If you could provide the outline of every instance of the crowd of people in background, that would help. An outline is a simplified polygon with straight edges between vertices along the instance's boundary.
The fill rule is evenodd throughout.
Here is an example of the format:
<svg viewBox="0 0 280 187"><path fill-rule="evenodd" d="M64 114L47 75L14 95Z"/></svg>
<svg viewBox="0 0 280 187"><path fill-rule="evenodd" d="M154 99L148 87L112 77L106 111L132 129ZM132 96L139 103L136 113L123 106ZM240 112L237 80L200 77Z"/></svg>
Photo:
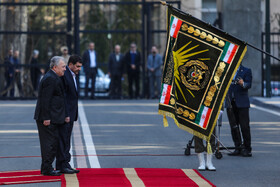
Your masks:
<svg viewBox="0 0 280 187"><path fill-rule="evenodd" d="M141 58L141 54L137 49L137 43L131 43L130 48L126 53L122 53L120 44L116 44L112 52L108 58L108 75L110 79L109 94L109 99L121 99L125 98L134 99L144 98L155 99L159 98L161 87L161 78L163 62L163 57L159 54L156 46L152 46L150 53L146 59ZM10 49L5 59L4 65L5 69L5 87L1 91L3 97L24 97L22 85L22 71L23 69L19 57L19 51ZM83 69L85 77L85 87L83 96L88 99L96 99L95 94L96 96L96 78L101 64L96 51L94 42L89 42L87 50L84 51L82 55L82 60L84 64ZM32 57L29 64L27 63L29 70L29 79L27 79L32 86L33 92L33 96L37 96L39 83L42 77L45 73L47 69L41 64L45 64L39 61L40 53L36 48L32 53ZM67 46L63 46L60 48L61 56L67 63L70 56L69 51ZM147 93L140 92L141 73L142 71L146 72L145 82L145 88L141 88ZM126 88L127 94L123 93L124 79L129 87ZM142 64L146 62L145 69L142 69ZM15 86L17 86L17 94L15 94Z"/></svg>

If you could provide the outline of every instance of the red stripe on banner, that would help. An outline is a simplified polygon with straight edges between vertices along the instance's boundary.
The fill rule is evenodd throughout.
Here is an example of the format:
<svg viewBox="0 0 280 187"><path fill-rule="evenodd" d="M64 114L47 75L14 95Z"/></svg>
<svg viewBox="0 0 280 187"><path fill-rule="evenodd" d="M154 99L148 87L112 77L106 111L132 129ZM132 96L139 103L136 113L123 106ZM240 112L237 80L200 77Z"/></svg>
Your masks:
<svg viewBox="0 0 280 187"><path fill-rule="evenodd" d="M229 58L227 63L230 64L231 63L234 56L236 52L238 47L236 46L238 45L234 45L234 47Z"/></svg>
<svg viewBox="0 0 280 187"><path fill-rule="evenodd" d="M210 116L211 110L209 107L208 109L205 120L203 126L203 128L206 128L207 126L208 121Z"/></svg>
<svg viewBox="0 0 280 187"><path fill-rule="evenodd" d="M171 85L168 85L167 88L165 99L164 104L169 104L170 97L171 93L170 95L171 89Z"/></svg>
<svg viewBox="0 0 280 187"><path fill-rule="evenodd" d="M165 186L180 186L197 187L198 185L188 177L186 175L181 169L168 169L148 168L135 168L136 171L139 177L144 183L146 187Z"/></svg>
<svg viewBox="0 0 280 187"><path fill-rule="evenodd" d="M174 38L178 37L177 36L177 34L181 26L182 22L179 18L177 24L177 25L173 35Z"/></svg>

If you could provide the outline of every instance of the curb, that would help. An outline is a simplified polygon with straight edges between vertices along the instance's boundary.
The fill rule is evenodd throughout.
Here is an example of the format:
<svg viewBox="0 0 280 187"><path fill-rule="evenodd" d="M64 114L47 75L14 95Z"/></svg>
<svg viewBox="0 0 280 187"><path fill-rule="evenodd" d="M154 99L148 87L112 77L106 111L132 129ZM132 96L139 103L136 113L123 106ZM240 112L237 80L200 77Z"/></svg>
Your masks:
<svg viewBox="0 0 280 187"><path fill-rule="evenodd" d="M274 110L280 111L280 107L272 104L268 104L261 101L260 100L253 97L250 97L250 100L251 104L255 104L255 105L267 108Z"/></svg>

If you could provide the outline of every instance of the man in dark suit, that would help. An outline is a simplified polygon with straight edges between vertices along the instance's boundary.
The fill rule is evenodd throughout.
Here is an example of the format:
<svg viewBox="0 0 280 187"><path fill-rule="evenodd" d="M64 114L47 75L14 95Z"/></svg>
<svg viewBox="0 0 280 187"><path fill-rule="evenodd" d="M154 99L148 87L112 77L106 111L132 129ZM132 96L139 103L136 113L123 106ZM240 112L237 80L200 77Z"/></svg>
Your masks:
<svg viewBox="0 0 280 187"><path fill-rule="evenodd" d="M122 93L122 88L121 81L123 74L123 67L124 69L123 62L123 54L120 53L121 49L120 45L116 45L115 48L115 52L111 54L109 58L108 69L108 73L111 79L110 86L110 97L113 99L121 99Z"/></svg>
<svg viewBox="0 0 280 187"><path fill-rule="evenodd" d="M157 46L153 46L151 50L151 54L148 57L147 61L147 65L149 81L150 99L157 98L159 97L161 88L161 78L162 70L161 72L162 58L160 54L158 54ZM157 96L155 96L155 91L157 92Z"/></svg>
<svg viewBox="0 0 280 187"><path fill-rule="evenodd" d="M50 70L45 75L42 79L39 86L38 98L35 111L34 118L36 121L39 133L41 152L42 161L41 168L41 174L46 175L57 176L61 174L53 169L52 164L54 160L57 151L58 137L58 126L64 125L64 122L67 122L63 82L60 77L63 76L66 69L66 65L62 57L55 56L51 59L50 64Z"/></svg>
<svg viewBox="0 0 280 187"><path fill-rule="evenodd" d="M83 60L85 75L86 73L86 78L85 93L85 97L88 97L89 83L90 78L91 80L91 98L94 99L95 99L95 86L97 71L97 54L95 50L95 44L92 42L90 42L87 50L84 52L82 60Z"/></svg>
<svg viewBox="0 0 280 187"><path fill-rule="evenodd" d="M140 75L141 57L140 54L137 50L137 47L135 43L132 43L130 46L130 51L127 52L124 58L124 62L126 65L126 69L128 77L129 87L129 95L131 99L139 97ZM135 86L135 93L133 90L133 83Z"/></svg>
<svg viewBox="0 0 280 187"><path fill-rule="evenodd" d="M68 66L66 66L66 70L64 76L62 76L63 83L64 83L66 103L66 113L67 119L70 123L65 123L64 125L58 126L59 138L59 148L56 157L56 170L60 170L61 173L78 173L79 171L72 168L69 163L71 159L71 154L69 153L70 149L71 141L71 137L74 121L77 121L78 117L78 100L77 81L76 77L81 69L82 65L82 60L80 56L76 55L71 55L68 62Z"/></svg>
<svg viewBox="0 0 280 187"><path fill-rule="evenodd" d="M229 154L231 156L236 156L241 154L242 156L247 157L252 156L251 151L252 150L251 145L251 138L250 129L249 122L250 124L249 113L250 103L248 93L248 89L252 88L251 87L252 81L252 74L251 69L245 67L241 65L240 66L237 72L229 89L226 99L225 106L227 109L227 113L231 129L232 138L234 142L235 146L235 151ZM241 128L242 135L241 137L240 129ZM243 146L242 143L242 138L243 140Z"/></svg>
<svg viewBox="0 0 280 187"><path fill-rule="evenodd" d="M5 81L6 79L5 91L3 95L3 96L7 96L8 91L10 90L10 94L11 98L14 94L12 91L13 86L14 82L13 81L14 71L12 63L13 53L13 49L10 49L8 53L8 54L7 58L6 56L4 60L5 68Z"/></svg>

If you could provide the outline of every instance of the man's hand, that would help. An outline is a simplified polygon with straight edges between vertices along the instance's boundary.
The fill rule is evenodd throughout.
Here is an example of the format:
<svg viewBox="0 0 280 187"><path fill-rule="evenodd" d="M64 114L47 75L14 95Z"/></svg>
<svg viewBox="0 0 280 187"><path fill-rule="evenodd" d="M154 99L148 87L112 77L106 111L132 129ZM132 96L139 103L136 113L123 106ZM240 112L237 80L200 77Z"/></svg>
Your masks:
<svg viewBox="0 0 280 187"><path fill-rule="evenodd" d="M244 81L241 77L238 81L238 84L243 87L244 85Z"/></svg>
<svg viewBox="0 0 280 187"><path fill-rule="evenodd" d="M131 69L135 70L136 69L136 65L135 64L131 64Z"/></svg>
<svg viewBox="0 0 280 187"><path fill-rule="evenodd" d="M66 117L65 120L66 123L69 123L70 121L70 117Z"/></svg>
<svg viewBox="0 0 280 187"><path fill-rule="evenodd" d="M50 124L50 120L44 120L43 123L44 126L49 126Z"/></svg>

